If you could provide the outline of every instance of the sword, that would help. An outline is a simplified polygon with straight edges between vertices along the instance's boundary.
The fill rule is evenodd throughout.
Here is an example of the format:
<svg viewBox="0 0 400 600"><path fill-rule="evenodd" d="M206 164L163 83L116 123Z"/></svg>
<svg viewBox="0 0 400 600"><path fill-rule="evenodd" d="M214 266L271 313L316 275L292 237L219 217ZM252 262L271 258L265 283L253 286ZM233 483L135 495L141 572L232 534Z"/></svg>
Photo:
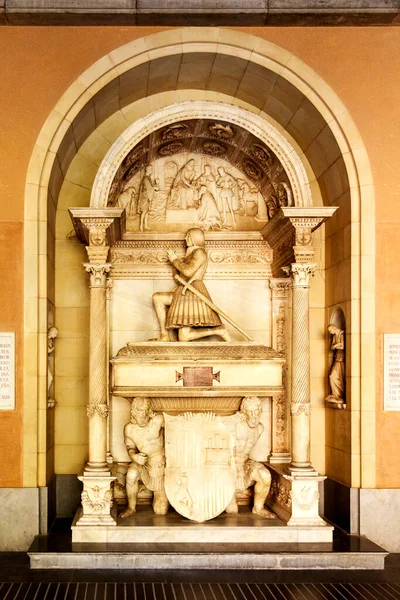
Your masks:
<svg viewBox="0 0 400 600"><path fill-rule="evenodd" d="M204 302L205 304L222 317L250 341L254 341L254 339L248 334L238 325L224 312L219 308L210 300L200 292L192 285L184 279L178 274L174 276L175 280L188 289L196 296Z"/></svg>

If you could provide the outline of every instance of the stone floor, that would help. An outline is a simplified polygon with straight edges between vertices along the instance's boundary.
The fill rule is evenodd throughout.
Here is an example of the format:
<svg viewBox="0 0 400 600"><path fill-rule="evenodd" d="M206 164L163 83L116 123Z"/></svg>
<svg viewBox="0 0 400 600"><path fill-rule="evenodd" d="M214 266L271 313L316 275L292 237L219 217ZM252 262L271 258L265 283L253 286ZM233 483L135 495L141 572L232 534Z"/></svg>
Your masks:
<svg viewBox="0 0 400 600"><path fill-rule="evenodd" d="M349 572L297 571L293 572L251 571L209 571L205 572L159 571L72 571L33 571L29 569L27 557L23 554L0 554L0 600L224 600L368 600L400 600L400 554L388 557L386 570L378 572L357 571Z"/></svg>
<svg viewBox="0 0 400 600"><path fill-rule="evenodd" d="M400 554L392 554L386 557L385 570L380 571L336 570L296 570L234 570L93 570L75 569L31 570L27 553L0 553L0 600L238 600L400 600ZM336 549L342 546L344 550L358 538L337 536ZM56 535L62 541L68 523L60 523Z"/></svg>

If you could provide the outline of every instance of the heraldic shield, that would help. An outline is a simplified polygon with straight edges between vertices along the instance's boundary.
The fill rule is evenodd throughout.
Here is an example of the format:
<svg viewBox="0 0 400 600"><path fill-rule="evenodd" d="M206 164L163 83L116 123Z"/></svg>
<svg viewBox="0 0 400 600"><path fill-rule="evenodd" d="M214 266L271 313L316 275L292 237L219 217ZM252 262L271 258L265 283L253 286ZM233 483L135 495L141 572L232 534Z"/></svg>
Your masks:
<svg viewBox="0 0 400 600"><path fill-rule="evenodd" d="M235 492L236 470L233 452L234 442L233 429L234 417L221 417L211 413L187 413L177 416L170 416L164 413L165 423L165 446L166 456L165 489L169 501L176 511L185 517L198 522L202 522L216 517L227 508Z"/></svg>

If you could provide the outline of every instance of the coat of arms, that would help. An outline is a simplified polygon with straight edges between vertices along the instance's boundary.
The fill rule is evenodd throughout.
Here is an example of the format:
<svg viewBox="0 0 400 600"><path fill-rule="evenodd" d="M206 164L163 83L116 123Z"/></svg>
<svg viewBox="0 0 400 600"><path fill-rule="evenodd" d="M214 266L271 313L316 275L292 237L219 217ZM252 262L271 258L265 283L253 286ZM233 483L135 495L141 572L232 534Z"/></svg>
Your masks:
<svg viewBox="0 0 400 600"><path fill-rule="evenodd" d="M236 469L233 453L234 445L234 437L233 433L234 417L220 417L212 413L186 414L176 416L165 415L165 449L166 455L165 490L170 503L178 513L189 519L200 522L214 518L224 511L231 501L235 491Z"/></svg>

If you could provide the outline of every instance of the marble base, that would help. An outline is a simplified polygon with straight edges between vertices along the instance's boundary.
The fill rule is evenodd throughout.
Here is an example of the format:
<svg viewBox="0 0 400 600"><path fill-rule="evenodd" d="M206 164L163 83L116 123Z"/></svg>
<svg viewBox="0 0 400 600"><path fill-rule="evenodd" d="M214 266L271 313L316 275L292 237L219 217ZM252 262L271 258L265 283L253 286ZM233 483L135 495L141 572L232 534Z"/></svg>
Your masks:
<svg viewBox="0 0 400 600"><path fill-rule="evenodd" d="M34 538L40 531L41 512L40 501L40 488L1 488L0 493L1 516L0 539L0 552L13 551L25 552L31 544Z"/></svg>
<svg viewBox="0 0 400 600"><path fill-rule="evenodd" d="M400 552L400 522L399 518L400 506L400 489L361 489L359 498L360 508L360 534L364 535L387 550L396 553Z"/></svg>
<svg viewBox="0 0 400 600"><path fill-rule="evenodd" d="M319 552L305 554L292 552L237 552L233 553L213 552L204 553L188 552L165 553L154 548L153 552L114 552L94 553L90 552L56 553L29 553L31 569L117 569L142 570L146 569L179 570L288 570L383 570L386 553L362 553L356 555L349 553L335 554Z"/></svg>
<svg viewBox="0 0 400 600"><path fill-rule="evenodd" d="M268 396L282 392L282 366L286 361L272 349L260 344L203 342L178 343L170 342L160 343L152 342L129 343L110 361L112 365L111 385L113 396L133 397L138 396L161 397L190 397L194 396L239 397L250 395ZM216 377L204 377L203 384L200 378L195 384L184 380L184 369L195 371L209 371Z"/></svg>
<svg viewBox="0 0 400 600"><path fill-rule="evenodd" d="M144 543L153 544L157 543L226 544L237 544L239 540L248 543L331 543L333 528L324 522L324 526L294 526L286 525L281 519L271 520L265 519L252 514L249 507L240 507L239 515L228 515L224 513L211 521L200 524L184 518L170 508L170 512L164 516L155 515L150 506L139 506L136 514L126 519L116 518L117 527L98 524L94 526L86 526L81 524L79 510L74 520L72 527L72 543L94 543L119 544Z"/></svg>

